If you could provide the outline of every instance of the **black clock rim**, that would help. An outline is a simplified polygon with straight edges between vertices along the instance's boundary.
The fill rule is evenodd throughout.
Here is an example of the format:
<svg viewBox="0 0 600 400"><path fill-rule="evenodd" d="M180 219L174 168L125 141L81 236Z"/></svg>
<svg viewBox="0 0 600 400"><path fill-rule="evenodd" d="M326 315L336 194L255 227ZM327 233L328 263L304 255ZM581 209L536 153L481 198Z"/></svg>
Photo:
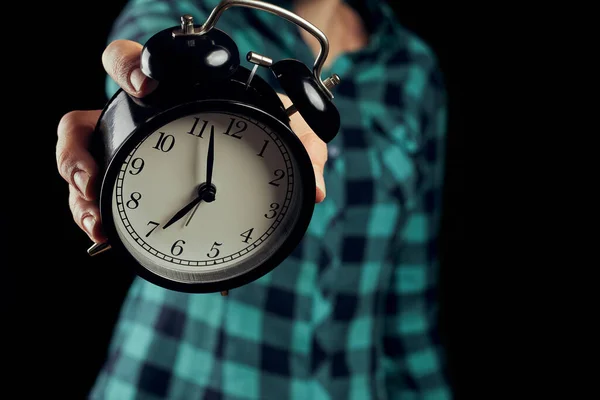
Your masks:
<svg viewBox="0 0 600 400"><path fill-rule="evenodd" d="M166 289L189 293L213 293L231 290L250 283L260 278L279 266L300 243L307 230L314 212L316 195L316 183L310 158L302 143L291 128L275 117L251 105L233 100L199 100L175 106L156 115L130 133L115 152L108 164L102 180L99 205L103 230L117 259L125 260L141 278ZM156 274L144 267L132 256L119 239L112 214L112 198L114 183L124 160L141 139L172 120L198 112L220 112L238 113L260 121L276 131L288 148L288 151L294 154L302 180L304 184L301 201L302 207L288 237L265 263L241 275L217 282L185 283L171 280Z"/></svg>

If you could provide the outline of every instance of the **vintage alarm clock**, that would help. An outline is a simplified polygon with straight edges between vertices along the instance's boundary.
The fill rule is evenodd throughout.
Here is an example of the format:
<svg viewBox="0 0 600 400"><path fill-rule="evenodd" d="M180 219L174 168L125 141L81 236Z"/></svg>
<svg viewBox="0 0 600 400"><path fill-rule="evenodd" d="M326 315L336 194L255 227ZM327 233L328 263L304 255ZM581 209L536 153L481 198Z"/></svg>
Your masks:
<svg viewBox="0 0 600 400"><path fill-rule="evenodd" d="M222 292L252 282L278 266L297 246L307 229L314 210L316 185L311 161L303 145L291 129L289 116L298 111L322 141L329 142L339 131L340 116L332 101L331 89L341 80L336 74L322 81L321 70L328 53L328 41L324 34L309 22L282 8L256 0L224 0L216 7L203 25L195 25L192 16L183 15L180 25L158 32L146 42L141 55L141 69L149 77L159 82L157 89L144 99L133 98L121 89L107 103L98 121L91 150L102 169L99 203L102 223L108 241L91 247L87 252L93 256L109 249L130 261L138 275L155 284L172 290L196 293ZM215 25L222 13L232 6L248 7L272 13L300 26L318 39L322 48L311 70L295 58L274 61L253 51L245 56L252 70L241 65L239 52L235 42ZM261 67L270 69L294 105L286 109L274 89L255 72Z"/></svg>

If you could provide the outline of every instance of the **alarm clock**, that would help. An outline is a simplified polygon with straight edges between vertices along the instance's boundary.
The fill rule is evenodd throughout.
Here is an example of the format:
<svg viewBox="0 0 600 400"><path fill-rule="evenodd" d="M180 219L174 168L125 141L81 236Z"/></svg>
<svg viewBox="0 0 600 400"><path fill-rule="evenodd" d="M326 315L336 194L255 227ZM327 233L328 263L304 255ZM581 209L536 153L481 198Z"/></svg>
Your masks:
<svg viewBox="0 0 600 400"><path fill-rule="evenodd" d="M130 264L138 275L150 282L171 290L194 293L221 292L224 296L230 290L256 280L278 266L297 246L306 232L314 210L316 193L314 172L308 153L290 126L290 116L297 111L325 143L336 137L340 124L339 113L332 101L331 89L341 81L336 74L322 81L321 70L328 53L328 40L320 30L294 13L266 2L251 0L226 0L219 3L202 25L195 24L192 15L182 15L181 24L158 32L145 43L141 55L141 71L159 83L157 89L142 99L131 96L121 89L108 101L98 120L90 150L100 166L99 197L100 216L107 242L95 244L87 251L92 257L109 249ZM253 51L246 55L249 69L241 65L239 51L233 39L215 26L222 13L233 6L248 7L272 13L301 27L317 38L321 47L312 69L296 59L274 60ZM258 68L269 68L293 105L285 108L274 88L256 73Z"/></svg>

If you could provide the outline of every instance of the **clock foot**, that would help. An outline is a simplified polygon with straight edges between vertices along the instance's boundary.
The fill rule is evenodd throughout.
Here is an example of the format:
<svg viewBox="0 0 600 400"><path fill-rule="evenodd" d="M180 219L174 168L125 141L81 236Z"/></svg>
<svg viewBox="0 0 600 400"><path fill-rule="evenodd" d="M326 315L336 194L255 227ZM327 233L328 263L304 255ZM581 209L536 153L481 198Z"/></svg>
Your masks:
<svg viewBox="0 0 600 400"><path fill-rule="evenodd" d="M230 291L227 290L225 291L221 291L221 296L228 296L228 292Z"/></svg>
<svg viewBox="0 0 600 400"><path fill-rule="evenodd" d="M111 247L107 242L104 243L96 243L90 247L87 251L90 256L94 256L104 252L112 248Z"/></svg>

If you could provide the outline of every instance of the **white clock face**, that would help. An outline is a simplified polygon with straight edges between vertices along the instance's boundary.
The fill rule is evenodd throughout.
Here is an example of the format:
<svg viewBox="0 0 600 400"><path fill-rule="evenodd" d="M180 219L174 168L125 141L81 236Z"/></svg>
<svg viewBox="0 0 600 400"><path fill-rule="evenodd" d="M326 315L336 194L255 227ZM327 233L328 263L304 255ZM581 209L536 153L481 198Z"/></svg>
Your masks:
<svg viewBox="0 0 600 400"><path fill-rule="evenodd" d="M116 230L125 246L144 267L161 276L181 282L208 282L241 273L239 265L251 266L269 257L289 234L298 215L301 187L295 174L298 165L276 132L258 121L235 114L211 112L190 115L171 122L146 137L126 158L117 176L112 197L112 212ZM213 202L198 190L208 180L211 133L213 138L213 158L211 182L216 191ZM180 218L166 226L179 213ZM200 197L204 200L194 203Z"/></svg>

